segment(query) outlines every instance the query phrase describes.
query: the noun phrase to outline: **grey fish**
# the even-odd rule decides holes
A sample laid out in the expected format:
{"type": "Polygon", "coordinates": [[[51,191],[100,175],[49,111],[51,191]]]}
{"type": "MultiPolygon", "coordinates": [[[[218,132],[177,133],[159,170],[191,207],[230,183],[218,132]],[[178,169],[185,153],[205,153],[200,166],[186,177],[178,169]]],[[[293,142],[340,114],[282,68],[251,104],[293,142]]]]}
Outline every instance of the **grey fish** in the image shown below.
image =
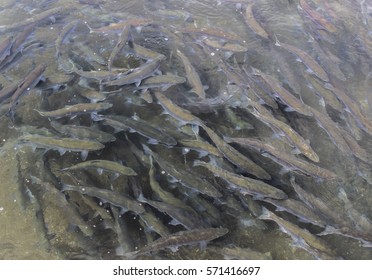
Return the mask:
{"type": "Polygon", "coordinates": [[[19,83],[13,83],[9,85],[2,89],[1,88],[0,95],[0,104],[7,99],[13,95],[14,93],[18,88],[19,83]]]}
{"type": "Polygon", "coordinates": [[[192,87],[192,91],[202,99],[205,99],[206,95],[205,91],[199,76],[195,69],[187,57],[179,50],[177,50],[177,54],[181,59],[185,69],[188,82],[191,86],[192,87]]]}
{"type": "Polygon", "coordinates": [[[109,133],[100,130],[96,128],[92,127],[73,125],[64,125],[57,123],[59,122],[51,121],[50,123],[53,128],[59,132],[65,135],[80,139],[88,139],[95,140],[101,143],[103,143],[112,142],[116,140],[116,137],[109,133]]]}
{"type": "Polygon", "coordinates": [[[9,36],[0,42],[0,63],[2,63],[5,58],[10,55],[10,51],[13,43],[13,36],[9,36]]]}
{"type": "Polygon", "coordinates": [[[284,152],[282,152],[270,145],[254,139],[250,138],[234,138],[224,137],[225,141],[230,142],[234,142],[244,146],[254,147],[253,148],[259,151],[264,151],[272,155],[275,162],[278,162],[292,170],[298,171],[304,174],[325,179],[332,180],[337,178],[336,174],[328,170],[296,157],[284,152]]]}
{"type": "Polygon", "coordinates": [[[271,76],[254,69],[254,75],[257,75],[261,77],[269,86],[275,93],[278,98],[286,105],[290,107],[293,110],[297,112],[306,116],[311,116],[313,115],[311,111],[310,107],[305,104],[299,99],[293,95],[283,87],[273,78],[271,76]]]}
{"type": "Polygon", "coordinates": [[[165,56],[161,54],[137,44],[133,42],[133,50],[136,56],[147,60],[150,59],[155,59],[162,56],[163,56],[165,60],[165,56]]]}
{"type": "Polygon", "coordinates": [[[80,215],[77,211],[66,199],[65,195],[60,192],[52,183],[42,180],[36,177],[31,175],[31,182],[40,186],[44,189],[43,190],[48,192],[52,195],[54,204],[59,207],[62,213],[65,213],[65,215],[73,225],[78,226],[83,233],[87,236],[92,236],[94,232],[92,228],[82,219],[80,215]]]}
{"type": "Polygon", "coordinates": [[[107,64],[106,60],[99,54],[95,51],[88,45],[84,43],[79,41],[74,45],[78,47],[77,54],[84,57],[89,61],[93,61],[101,65],[102,65],[106,66],[107,64]]]}
{"type": "Polygon", "coordinates": [[[284,200],[278,200],[265,198],[264,201],[269,203],[275,206],[277,211],[285,211],[292,214],[296,216],[302,221],[316,225],[321,227],[325,227],[326,223],[323,219],[307,206],[303,203],[301,201],[289,198],[284,200]]]}
{"type": "Polygon", "coordinates": [[[326,259],[336,259],[337,257],[334,251],[322,240],[305,229],[303,229],[292,223],[281,218],[265,208],[263,208],[263,214],[258,219],[271,220],[277,223],[282,230],[284,232],[288,234],[292,237],[295,242],[295,244],[303,248],[309,252],[309,253],[313,254],[315,258],[326,259]]]}
{"type": "Polygon", "coordinates": [[[141,84],[138,88],[141,89],[157,88],[161,88],[162,91],[164,91],[171,87],[175,85],[184,83],[187,80],[183,77],[182,77],[172,74],[168,74],[164,75],[159,75],[150,77],[143,80],[141,84]]]}
{"type": "Polygon", "coordinates": [[[319,162],[319,157],[306,140],[299,134],[290,126],[283,122],[275,118],[261,105],[255,102],[250,101],[254,108],[250,112],[259,120],[263,122],[269,126],[269,127],[273,127],[280,130],[291,143],[293,143],[296,148],[303,154],[308,158],[314,162],[319,162]]]}
{"type": "Polygon", "coordinates": [[[24,135],[18,138],[18,144],[25,144],[40,148],[47,149],[57,150],[62,155],[67,151],[80,152],[83,160],[85,160],[87,156],[89,151],[95,151],[103,149],[105,146],[97,141],[87,140],[83,140],[68,138],[64,138],[50,137],[38,135],[33,135],[24,135]]]}
{"type": "Polygon", "coordinates": [[[114,60],[119,53],[121,51],[128,41],[130,36],[130,33],[131,25],[125,25],[119,37],[117,42],[112,51],[109,57],[107,66],[108,66],[109,71],[111,71],[114,60]]]}
{"type": "Polygon", "coordinates": [[[193,115],[188,111],[187,110],[180,107],[174,103],[163,94],[161,92],[157,91],[156,90],[155,95],[159,103],[164,109],[164,110],[174,118],[180,121],[184,124],[193,124],[200,125],[202,121],[197,117],[193,115]]]}
{"type": "Polygon", "coordinates": [[[90,161],[85,161],[63,169],[62,170],[68,170],[89,169],[94,169],[99,170],[99,173],[103,172],[101,171],[106,171],[115,173],[128,176],[134,176],[138,174],[131,168],[116,162],[107,160],[88,160],[90,161]]]}
{"type": "Polygon", "coordinates": [[[47,18],[49,18],[66,10],[66,8],[64,7],[57,7],[42,12],[30,18],[24,19],[13,24],[0,26],[0,31],[13,31],[11,30],[22,28],[22,27],[37,23],[47,18]]]}
{"type": "Polygon", "coordinates": [[[328,75],[324,70],[315,60],[315,59],[305,52],[301,50],[296,47],[283,43],[280,43],[277,39],[275,45],[283,48],[299,57],[302,62],[319,78],[326,82],[329,81],[328,75]]]}
{"type": "Polygon", "coordinates": [[[249,248],[245,248],[234,246],[232,247],[225,247],[221,249],[221,253],[224,257],[225,261],[227,258],[228,260],[232,259],[241,260],[272,260],[271,252],[263,253],[251,249],[249,248]]]}
{"type": "Polygon", "coordinates": [[[14,111],[18,103],[20,97],[27,93],[37,85],[42,78],[43,74],[46,69],[47,65],[45,64],[40,64],[28,74],[20,84],[17,89],[12,96],[10,103],[9,109],[7,113],[7,115],[14,119],[14,111]]]}
{"type": "Polygon", "coordinates": [[[167,248],[176,248],[180,246],[191,245],[199,243],[205,243],[218,238],[227,234],[229,229],[223,228],[207,228],[205,229],[197,229],[185,231],[181,231],[170,235],[169,236],[160,238],[137,251],[132,252],[127,255],[129,257],[138,256],[144,254],[158,251],[163,250],[167,248]]]}
{"type": "Polygon", "coordinates": [[[51,111],[42,111],[34,109],[41,115],[41,116],[59,118],[72,115],[76,115],[80,114],[97,112],[111,108],[113,105],[109,103],[106,103],[102,102],[100,103],[83,103],[66,106],[64,108],[58,109],[51,111]]]}
{"type": "Polygon", "coordinates": [[[102,83],[106,86],[121,86],[129,84],[136,83],[137,87],[141,82],[142,80],[150,76],[157,70],[160,65],[161,61],[165,59],[165,58],[166,57],[163,56],[156,58],[145,63],[137,68],[134,69],[128,74],[118,78],[115,80],[109,81],[102,83]]]}
{"type": "Polygon", "coordinates": [[[254,15],[253,11],[253,7],[252,3],[249,3],[245,11],[244,18],[246,23],[249,27],[251,29],[257,34],[263,38],[265,39],[269,39],[269,35],[263,27],[259,24],[254,15]]]}
{"type": "Polygon", "coordinates": [[[191,149],[196,150],[200,153],[201,157],[203,155],[210,154],[219,157],[223,157],[222,153],[215,147],[207,142],[201,139],[179,139],[178,141],[179,143],[188,148],[183,148],[184,153],[188,152],[184,149],[191,149]]]}
{"type": "Polygon", "coordinates": [[[248,193],[251,195],[261,198],[266,197],[270,197],[276,199],[285,199],[288,197],[283,191],[261,181],[238,175],[216,166],[209,163],[204,162],[197,160],[194,161],[194,166],[202,166],[206,168],[211,171],[214,175],[219,177],[225,180],[236,188],[243,193],[248,193]]]}
{"type": "Polygon", "coordinates": [[[126,130],[128,129],[132,132],[136,132],[150,139],[149,142],[154,144],[159,142],[171,146],[176,145],[177,141],[172,137],[166,133],[160,128],[154,126],[145,121],[138,118],[130,118],[123,116],[104,115],[106,116],[102,116],[103,122],[104,124],[109,125],[118,130],[126,130]]]}
{"type": "Polygon", "coordinates": [[[205,223],[194,210],[185,208],[179,207],[173,204],[169,204],[166,202],[157,201],[144,198],[143,196],[137,199],[141,202],[146,203],[151,206],[155,208],[161,212],[165,213],[172,218],[171,224],[174,225],[180,224],[187,229],[204,228],[205,223]]]}
{"type": "Polygon", "coordinates": [[[163,170],[174,178],[184,186],[191,189],[207,195],[211,197],[221,197],[222,195],[213,185],[206,180],[202,178],[199,174],[196,174],[190,170],[186,170],[184,166],[177,166],[173,163],[167,162],[157,154],[144,145],[143,146],[145,151],[151,155],[163,170]]]}
{"type": "Polygon", "coordinates": [[[202,125],[203,128],[219,150],[224,156],[227,159],[235,165],[242,169],[246,172],[252,174],[258,178],[263,179],[270,180],[271,176],[262,168],[228,144],[212,130],[208,127],[206,125],[202,125]]]}
{"type": "Polygon", "coordinates": [[[164,237],[170,235],[170,231],[169,230],[157,216],[151,211],[147,211],[141,214],[140,217],[140,221],[143,221],[145,230],[146,231],[156,232],[158,234],[162,237],[164,237]]]}
{"type": "Polygon", "coordinates": [[[56,41],[56,57],[57,59],[60,55],[60,49],[63,43],[69,34],[74,31],[78,23],[82,23],[83,22],[79,19],[71,21],[63,27],[56,41]]]}
{"type": "Polygon", "coordinates": [[[137,214],[142,214],[145,210],[142,204],[129,197],[119,193],[110,190],[93,187],[83,186],[79,186],[64,184],[63,187],[63,191],[76,191],[81,193],[85,195],[92,196],[100,199],[105,202],[107,202],[117,207],[119,207],[125,210],[131,211],[137,214]]]}

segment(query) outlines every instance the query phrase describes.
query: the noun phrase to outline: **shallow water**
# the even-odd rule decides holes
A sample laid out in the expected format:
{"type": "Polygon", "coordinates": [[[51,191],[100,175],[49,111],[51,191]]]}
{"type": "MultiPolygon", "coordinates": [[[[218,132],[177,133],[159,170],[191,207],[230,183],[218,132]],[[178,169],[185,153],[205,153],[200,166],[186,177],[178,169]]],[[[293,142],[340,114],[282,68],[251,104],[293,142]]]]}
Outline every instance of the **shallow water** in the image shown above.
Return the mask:
{"type": "MultiPolygon", "coordinates": [[[[275,259],[310,259],[317,258],[372,259],[371,247],[372,192],[372,135],[371,58],[372,54],[371,17],[366,1],[322,1],[274,0],[132,1],[12,1],[0,1],[0,41],[5,50],[0,55],[0,82],[3,89],[13,83],[21,85],[25,77],[42,62],[47,65],[43,79],[16,100],[2,99],[0,110],[0,179],[0,241],[0,259],[115,259],[126,258],[163,259],[216,259],[231,258],[222,248],[248,248],[275,259]],[[279,152],[332,172],[336,178],[328,179],[283,167],[282,158],[268,157],[266,151],[230,144],[272,176],[264,182],[285,192],[289,198],[301,201],[302,197],[293,190],[290,180],[293,175],[301,188],[322,201],[331,212],[312,205],[311,209],[322,217],[326,225],[337,229],[343,233],[317,236],[333,252],[331,257],[313,249],[314,244],[303,245],[302,233],[287,234],[288,230],[260,217],[265,207],[301,230],[306,230],[315,236],[325,229],[302,221],[286,211],[278,211],[274,206],[251,194],[240,194],[236,187],[204,168],[193,166],[194,160],[199,159],[248,178],[259,179],[225,155],[208,155],[179,143],[181,139],[202,140],[216,147],[221,148],[198,123],[186,124],[165,113],[155,98],[154,91],[160,91],[174,103],[189,111],[220,136],[256,139],[273,146],[279,152]],[[64,151],[59,147],[40,148],[40,144],[21,145],[19,137],[30,134],[52,137],[72,137],[58,132],[49,124],[53,120],[60,123],[92,127],[115,135],[116,141],[104,143],[105,149],[89,152],[87,160],[101,159],[119,162],[133,169],[138,175],[128,176],[93,169],[68,171],[62,169],[84,161],[81,151],[64,151]],[[124,131],[103,124],[102,120],[83,112],[76,117],[68,115],[58,119],[43,117],[35,110],[50,111],[76,104],[91,102],[85,96],[90,91],[103,93],[112,107],[97,114],[137,117],[174,138],[179,144],[168,146],[148,140],[150,136],[139,127],[124,131]],[[133,43],[165,56],[157,70],[121,86],[107,86],[105,80],[85,78],[71,69],[72,65],[90,74],[107,70],[107,62],[124,26],[114,30],[113,26],[131,20],[130,36],[113,61],[113,68],[123,75],[136,71],[153,60],[135,52],[133,43]],[[171,234],[190,229],[179,220],[175,222],[176,206],[184,209],[187,218],[195,219],[195,227],[228,228],[227,234],[209,242],[207,247],[199,246],[199,241],[192,240],[175,252],[165,248],[156,252],[136,256],[130,253],[158,240],[161,235],[171,234]],[[145,207],[146,215],[125,210],[102,197],[92,197],[73,191],[62,191],[64,183],[107,189],[126,196],[145,207]],[[319,162],[313,162],[302,154],[297,154],[295,144],[275,125],[266,123],[255,116],[254,101],[263,105],[272,117],[291,127],[319,155],[319,162]],[[257,70],[269,76],[297,100],[319,112],[320,120],[304,114],[300,108],[289,108],[288,102],[274,94],[273,87],[264,82],[257,70]],[[188,82],[146,90],[137,88],[145,78],[163,73],[187,77],[188,82]],[[186,56],[204,87],[206,99],[192,92],[193,84],[177,50],[186,56]],[[199,193],[195,176],[210,183],[223,195],[219,198],[199,193]],[[19,35],[30,25],[34,28],[17,50],[12,49],[19,35]],[[167,211],[157,209],[145,200],[158,200],[170,205],[167,211]],[[62,11],[44,18],[39,15],[58,7],[63,7],[62,11]],[[75,19],[82,20],[71,30],[63,29],[75,19]],[[155,154],[150,164],[150,156],[143,145],[148,145],[155,154]],[[159,184],[166,196],[155,191],[153,183],[159,184]],[[252,7],[253,17],[245,18],[246,10],[252,7]],[[17,26],[24,18],[29,20],[26,26],[17,26]],[[323,70],[327,73],[327,82],[319,72],[323,70]],[[41,179],[42,184],[35,183],[31,176],[41,179]],[[171,166],[167,172],[161,160],[171,166]],[[6,46],[5,41],[10,35],[11,45],[6,46]],[[304,59],[308,55],[316,65],[304,59]],[[60,54],[56,56],[58,41],[60,54]],[[13,101],[15,105],[7,115],[13,101]]],[[[250,258],[242,253],[234,258],[250,258]]]]}

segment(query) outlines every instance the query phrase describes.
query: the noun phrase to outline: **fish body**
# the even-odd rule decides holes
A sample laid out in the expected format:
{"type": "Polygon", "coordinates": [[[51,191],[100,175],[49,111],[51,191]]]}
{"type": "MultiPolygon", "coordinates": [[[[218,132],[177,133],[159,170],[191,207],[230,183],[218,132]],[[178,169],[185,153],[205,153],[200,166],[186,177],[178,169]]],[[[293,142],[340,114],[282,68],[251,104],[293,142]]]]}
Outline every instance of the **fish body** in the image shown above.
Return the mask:
{"type": "Polygon", "coordinates": [[[296,47],[284,43],[280,43],[277,41],[275,45],[283,48],[299,57],[302,62],[319,78],[323,80],[324,82],[328,82],[329,80],[328,75],[324,70],[310,55],[296,47]]]}
{"type": "Polygon", "coordinates": [[[303,229],[292,223],[283,219],[265,208],[263,208],[263,214],[258,219],[271,220],[277,223],[282,230],[290,235],[298,245],[302,247],[309,252],[313,254],[316,258],[327,259],[335,259],[336,255],[334,251],[322,240],[305,229],[303,229]]]}
{"type": "Polygon", "coordinates": [[[24,19],[16,23],[9,25],[0,26],[0,31],[4,30],[6,31],[10,31],[24,27],[30,25],[38,23],[43,20],[47,18],[49,18],[57,14],[59,14],[66,10],[65,7],[57,7],[42,12],[30,18],[24,19]]]}
{"type": "Polygon", "coordinates": [[[112,104],[108,103],[100,102],[102,103],[83,103],[65,106],[64,108],[59,109],[51,111],[45,111],[35,110],[42,116],[48,117],[59,118],[67,116],[82,114],[87,113],[91,113],[109,109],[113,106],[112,104]]]}
{"type": "Polygon", "coordinates": [[[30,146],[46,149],[56,150],[60,152],[60,154],[64,154],[66,151],[79,152],[81,153],[83,159],[86,159],[89,151],[95,151],[102,150],[105,146],[99,142],[90,140],[83,140],[68,138],[60,138],[28,134],[30,135],[24,135],[18,138],[18,143],[21,144],[32,145],[30,146]]]}
{"type": "Polygon", "coordinates": [[[66,135],[80,139],[88,139],[95,140],[101,143],[103,143],[112,142],[116,140],[115,136],[109,133],[107,133],[92,127],[73,125],[62,125],[54,121],[53,121],[49,124],[55,129],[59,132],[66,135]]]}
{"type": "Polygon", "coordinates": [[[208,46],[212,48],[224,51],[231,52],[245,52],[249,49],[241,44],[233,42],[222,42],[221,40],[217,40],[206,38],[207,39],[203,39],[203,43],[208,46]]]}
{"type": "Polygon", "coordinates": [[[205,167],[209,170],[215,175],[225,180],[233,185],[238,188],[241,192],[245,193],[246,192],[254,196],[261,197],[270,197],[276,199],[286,199],[287,195],[282,191],[263,182],[259,180],[256,180],[233,173],[211,164],[197,160],[193,162],[195,166],[201,166],[205,167]]]}
{"type": "Polygon", "coordinates": [[[246,23],[249,27],[249,28],[253,30],[255,34],[257,34],[263,38],[268,39],[269,39],[269,35],[265,30],[258,22],[255,18],[254,14],[253,13],[253,5],[250,3],[249,3],[246,8],[244,18],[246,23]]]}
{"type": "Polygon", "coordinates": [[[66,199],[65,195],[58,190],[52,183],[42,180],[32,175],[30,176],[32,184],[36,184],[41,187],[43,191],[48,192],[53,200],[54,201],[49,203],[54,203],[69,220],[72,225],[78,226],[81,231],[87,236],[92,236],[94,232],[92,228],[83,220],[81,216],[72,205],[66,199]]]}
{"type": "Polygon", "coordinates": [[[78,24],[82,22],[80,19],[71,21],[63,27],[56,41],[56,57],[57,59],[60,55],[60,50],[63,43],[69,34],[74,31],[77,25],[78,24]]]}
{"type": "Polygon", "coordinates": [[[294,96],[288,91],[284,88],[273,78],[271,76],[261,72],[260,72],[256,75],[258,75],[263,78],[263,79],[270,87],[284,104],[285,104],[295,111],[306,116],[312,116],[312,113],[310,107],[303,103],[301,100],[294,96]]]}
{"type": "Polygon", "coordinates": [[[251,112],[256,118],[265,123],[270,127],[274,127],[278,129],[283,132],[287,139],[297,147],[299,151],[303,154],[308,158],[314,162],[319,162],[319,157],[317,154],[303,137],[297,133],[294,129],[285,123],[275,118],[268,113],[267,113],[265,108],[259,104],[255,103],[254,108],[251,112]]]}
{"type": "Polygon", "coordinates": [[[331,23],[331,22],[327,20],[318,12],[314,9],[304,0],[300,0],[299,5],[300,3],[300,6],[308,15],[312,21],[321,26],[326,30],[331,33],[335,33],[337,30],[336,26],[331,23]]]}
{"type": "Polygon", "coordinates": [[[183,77],[171,74],[168,74],[164,75],[160,75],[154,76],[147,78],[141,82],[140,88],[148,89],[149,88],[161,88],[162,92],[166,90],[170,87],[177,84],[181,84],[185,82],[187,80],[183,77]]]}
{"type": "Polygon", "coordinates": [[[138,118],[134,119],[123,116],[114,116],[106,115],[102,117],[104,124],[109,125],[118,130],[125,130],[129,129],[138,133],[150,139],[151,142],[159,142],[168,145],[172,146],[177,144],[177,141],[172,137],[164,132],[161,128],[153,126],[146,121],[142,120],[138,118]]]}
{"type": "Polygon", "coordinates": [[[142,80],[150,76],[157,70],[160,65],[160,62],[166,57],[162,56],[147,62],[139,67],[134,69],[130,72],[129,73],[114,80],[104,82],[103,84],[106,86],[121,86],[129,84],[135,83],[138,85],[140,84],[142,80]]]}
{"type": "Polygon", "coordinates": [[[82,194],[95,197],[111,204],[117,207],[119,207],[138,214],[145,212],[145,210],[142,204],[138,202],[131,198],[119,193],[110,190],[93,187],[83,186],[79,186],[64,184],[63,187],[63,191],[76,191],[82,194]]]}
{"type": "Polygon", "coordinates": [[[218,149],[224,156],[227,159],[235,165],[247,172],[261,179],[270,180],[271,176],[262,168],[227,143],[211,129],[205,125],[202,125],[203,128],[214,143],[218,149]]]}
{"type": "Polygon", "coordinates": [[[188,111],[187,110],[180,107],[174,103],[163,94],[161,92],[157,91],[156,90],[155,95],[160,105],[164,108],[166,112],[176,119],[186,124],[193,124],[200,125],[202,121],[197,117],[193,115],[188,111]]]}
{"type": "Polygon", "coordinates": [[[221,197],[222,195],[213,185],[206,180],[202,178],[199,174],[196,174],[190,170],[185,169],[185,167],[181,166],[177,166],[173,164],[166,161],[157,154],[152,151],[148,148],[144,146],[145,150],[150,154],[164,171],[175,179],[184,186],[191,189],[196,191],[207,195],[211,197],[221,197]]]}
{"type": "Polygon", "coordinates": [[[208,242],[212,240],[216,239],[225,235],[228,233],[228,229],[224,228],[208,228],[204,229],[196,229],[178,232],[165,237],[160,238],[149,244],[145,246],[132,254],[136,256],[144,254],[158,251],[163,250],[170,247],[172,248],[182,246],[208,242]]]}
{"type": "Polygon", "coordinates": [[[192,86],[192,91],[202,99],[205,99],[206,95],[204,88],[199,76],[194,67],[186,56],[179,50],[177,50],[177,54],[180,58],[184,66],[186,73],[188,83],[192,86]]]}
{"type": "Polygon", "coordinates": [[[110,172],[128,176],[136,176],[137,174],[132,168],[128,167],[116,162],[107,160],[88,160],[90,161],[85,161],[69,167],[63,169],[64,171],[67,170],[91,169],[96,169],[110,172]]]}
{"type": "Polygon", "coordinates": [[[13,44],[13,36],[9,36],[0,42],[0,63],[2,63],[5,58],[10,55],[11,51],[11,48],[13,44]]]}
{"type": "Polygon", "coordinates": [[[40,64],[27,75],[24,79],[19,85],[17,89],[13,94],[11,100],[9,108],[7,115],[9,115],[12,119],[14,115],[15,106],[16,107],[21,96],[25,95],[26,94],[37,85],[42,78],[47,66],[46,64],[40,64]]]}
{"type": "Polygon", "coordinates": [[[272,146],[259,141],[254,139],[246,138],[233,138],[225,137],[226,141],[230,142],[234,142],[244,146],[252,147],[259,151],[264,151],[268,153],[274,157],[274,161],[278,162],[285,166],[289,166],[289,169],[296,170],[302,173],[307,175],[325,179],[332,180],[337,178],[336,174],[328,170],[296,157],[287,153],[280,152],[279,150],[272,146]]]}
{"type": "Polygon", "coordinates": [[[109,71],[111,71],[114,59],[124,47],[128,41],[130,36],[130,31],[131,25],[126,25],[123,29],[118,39],[118,40],[111,53],[108,60],[108,67],[109,71]]]}

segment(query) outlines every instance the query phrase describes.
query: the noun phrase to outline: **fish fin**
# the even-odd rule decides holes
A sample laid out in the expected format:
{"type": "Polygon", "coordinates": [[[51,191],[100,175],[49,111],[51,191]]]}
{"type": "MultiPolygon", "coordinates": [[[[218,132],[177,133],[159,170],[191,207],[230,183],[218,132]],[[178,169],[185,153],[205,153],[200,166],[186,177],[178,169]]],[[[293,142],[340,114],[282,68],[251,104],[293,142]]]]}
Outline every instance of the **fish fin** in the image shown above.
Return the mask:
{"type": "Polygon", "coordinates": [[[86,160],[88,155],[88,151],[86,150],[82,151],[81,152],[81,158],[84,162],[86,160]]]}

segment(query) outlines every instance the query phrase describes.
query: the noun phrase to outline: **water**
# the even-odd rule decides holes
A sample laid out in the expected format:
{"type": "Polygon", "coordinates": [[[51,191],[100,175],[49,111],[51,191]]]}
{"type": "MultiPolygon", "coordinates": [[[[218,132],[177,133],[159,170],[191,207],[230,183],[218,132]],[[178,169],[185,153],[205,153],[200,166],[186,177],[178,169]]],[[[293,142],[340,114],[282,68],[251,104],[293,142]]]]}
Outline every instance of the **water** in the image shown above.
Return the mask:
{"type": "Polygon", "coordinates": [[[266,170],[272,177],[267,183],[284,191],[290,198],[301,200],[291,185],[290,178],[294,175],[300,187],[326,204],[331,213],[312,204],[312,210],[321,216],[328,226],[333,226],[343,233],[318,236],[334,253],[333,258],[356,259],[371,259],[371,248],[361,246],[371,244],[372,195],[371,136],[372,118],[371,101],[371,15],[367,1],[296,1],[213,0],[192,1],[0,1],[0,41],[17,38],[25,28],[35,25],[18,49],[2,55],[0,82],[4,89],[13,83],[18,84],[38,65],[46,63],[45,78],[21,95],[15,107],[13,120],[7,116],[12,97],[2,100],[0,124],[1,157],[0,220],[0,257],[4,259],[120,259],[134,256],[126,253],[139,249],[165,235],[186,230],[181,221],[172,221],[173,212],[166,213],[143,203],[154,224],[137,214],[123,211],[98,198],[71,191],[61,192],[64,184],[77,184],[108,189],[137,201],[142,194],[146,199],[157,200],[186,209],[185,215],[196,215],[205,227],[226,227],[230,233],[209,242],[208,247],[186,246],[174,252],[168,249],[137,257],[151,259],[227,259],[221,248],[228,247],[248,248],[276,259],[312,259],[322,255],[300,245],[298,237],[284,233],[275,222],[259,219],[263,206],[299,228],[317,235],[325,229],[302,222],[289,213],[275,211],[275,207],[261,199],[242,201],[236,188],[201,167],[193,167],[193,161],[200,157],[233,173],[257,179],[248,172],[237,168],[238,164],[225,155],[211,156],[181,145],[167,146],[149,140],[139,127],[133,131],[118,131],[83,112],[74,118],[67,116],[56,120],[61,123],[92,127],[115,135],[117,141],[106,143],[103,151],[89,152],[87,160],[102,159],[119,162],[133,169],[139,174],[131,178],[94,170],[68,172],[61,169],[83,161],[80,152],[63,152],[61,148],[41,149],[19,144],[18,137],[28,134],[56,137],[75,137],[60,134],[53,129],[48,118],[42,116],[35,110],[50,111],[69,105],[91,102],[84,97],[90,91],[101,92],[114,107],[96,114],[135,116],[177,139],[199,139],[216,146],[213,140],[197,123],[184,125],[165,113],[152,92],[160,90],[173,102],[188,110],[220,136],[253,138],[275,147],[278,151],[333,172],[337,178],[330,181],[292,170],[285,172],[280,159],[266,157],[263,151],[231,144],[241,153],[266,170]],[[107,70],[107,62],[124,26],[114,26],[129,20],[132,25],[127,43],[114,59],[113,66],[116,72],[137,71],[152,59],[148,55],[165,55],[158,69],[138,78],[133,84],[118,86],[105,86],[106,80],[86,79],[71,70],[72,65],[90,74],[107,70]],[[268,124],[254,117],[252,100],[264,105],[271,116],[290,127],[307,142],[319,157],[319,162],[312,162],[303,155],[294,153],[295,146],[279,127],[268,124]],[[289,110],[283,97],[275,96],[272,88],[252,69],[257,69],[269,76],[301,102],[318,111],[321,119],[317,121],[314,116],[304,116],[299,109],[289,110]],[[146,91],[135,89],[141,79],[167,73],[189,78],[186,83],[146,91]],[[193,175],[211,182],[224,196],[217,199],[191,189],[193,175]],[[206,99],[199,98],[192,90],[195,85],[177,53],[178,49],[186,56],[204,87],[206,99]],[[175,169],[172,178],[153,159],[154,177],[149,176],[150,166],[149,155],[144,152],[143,143],[175,169]],[[67,32],[60,46],[60,56],[56,57],[56,42],[65,26],[77,18],[82,21],[67,32]],[[330,129],[321,124],[325,117],[341,138],[329,133],[330,129]],[[30,175],[52,185],[54,189],[32,182],[30,175]],[[39,16],[58,7],[65,9],[45,18],[39,16]],[[133,43],[152,52],[146,55],[136,52],[133,43]],[[153,190],[155,181],[167,195],[163,196],[153,190]],[[176,178],[180,169],[190,172],[187,178],[176,178]],[[75,214],[81,218],[83,224],[73,225],[72,218],[75,214]],[[316,66],[305,61],[302,52],[316,62],[316,66]],[[250,6],[254,17],[244,18],[250,6]],[[317,73],[321,70],[326,72],[327,82],[317,73]],[[29,19],[27,26],[16,26],[25,19],[29,19]],[[340,143],[347,143],[344,150],[340,143]]]}

